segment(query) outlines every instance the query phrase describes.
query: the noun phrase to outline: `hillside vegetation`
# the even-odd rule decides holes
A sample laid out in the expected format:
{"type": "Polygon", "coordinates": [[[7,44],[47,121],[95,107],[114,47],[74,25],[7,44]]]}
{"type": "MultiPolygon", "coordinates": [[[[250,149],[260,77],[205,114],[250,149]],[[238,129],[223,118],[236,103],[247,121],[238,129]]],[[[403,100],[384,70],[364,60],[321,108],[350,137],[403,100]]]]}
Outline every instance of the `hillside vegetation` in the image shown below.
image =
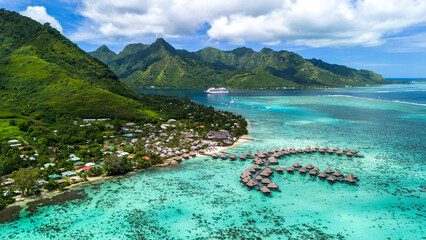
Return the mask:
{"type": "Polygon", "coordinates": [[[238,48],[231,51],[223,51],[210,47],[194,52],[189,52],[185,50],[177,50],[163,39],[159,38],[152,44],[131,44],[125,47],[123,51],[118,54],[114,53],[104,45],[90,54],[105,62],[119,77],[122,82],[135,89],[154,86],[159,88],[200,89],[211,87],[227,87],[236,89],[259,88],[292,88],[362,86],[370,84],[379,84],[387,81],[379,75],[370,71],[353,69],[339,65],[333,65],[315,59],[307,60],[292,52],[286,51],[274,51],[268,48],[264,48],[260,52],[256,52],[249,48],[238,48]]]}

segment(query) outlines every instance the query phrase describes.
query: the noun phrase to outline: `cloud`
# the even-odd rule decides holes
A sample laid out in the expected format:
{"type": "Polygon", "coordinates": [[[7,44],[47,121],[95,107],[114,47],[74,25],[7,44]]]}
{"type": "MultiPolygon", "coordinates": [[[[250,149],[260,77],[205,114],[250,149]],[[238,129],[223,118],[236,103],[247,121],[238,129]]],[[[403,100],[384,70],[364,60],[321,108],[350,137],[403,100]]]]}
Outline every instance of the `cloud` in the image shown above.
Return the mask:
{"type": "Polygon", "coordinates": [[[48,14],[45,7],[43,6],[28,6],[26,10],[19,13],[21,14],[21,15],[29,17],[34,20],[39,22],[42,24],[49,22],[52,27],[56,29],[60,32],[62,33],[63,29],[60,23],[53,17],[48,14]]]}
{"type": "Polygon", "coordinates": [[[392,37],[387,39],[388,45],[388,50],[392,52],[413,52],[426,51],[426,33],[419,33],[421,34],[417,34],[408,36],[396,37],[392,37]]]}
{"type": "Polygon", "coordinates": [[[249,0],[136,0],[119,1],[113,0],[82,0],[78,12],[89,20],[85,26],[72,36],[73,40],[81,40],[94,34],[100,38],[105,38],[111,40],[124,39],[128,41],[135,40],[149,36],[174,37],[202,34],[206,34],[212,41],[222,41],[234,44],[243,44],[247,42],[253,42],[272,45],[284,42],[288,44],[314,47],[333,46],[377,46],[384,43],[386,37],[399,33],[406,28],[417,24],[426,22],[426,1],[412,0],[271,0],[267,1],[249,0]]]}

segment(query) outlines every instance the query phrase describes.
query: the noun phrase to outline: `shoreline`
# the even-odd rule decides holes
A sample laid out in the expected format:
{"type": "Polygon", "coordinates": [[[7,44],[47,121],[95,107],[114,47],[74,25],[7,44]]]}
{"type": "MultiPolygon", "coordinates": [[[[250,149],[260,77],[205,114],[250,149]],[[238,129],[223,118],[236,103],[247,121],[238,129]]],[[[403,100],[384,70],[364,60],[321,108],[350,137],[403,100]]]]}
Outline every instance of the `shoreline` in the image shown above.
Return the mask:
{"type": "MultiPolygon", "coordinates": [[[[9,208],[20,206],[23,210],[26,204],[30,202],[42,199],[48,197],[52,197],[65,192],[79,186],[87,184],[96,182],[101,180],[105,180],[113,178],[117,176],[112,176],[102,175],[104,176],[88,177],[87,181],[83,181],[69,185],[63,191],[57,190],[49,191],[45,190],[39,195],[35,195],[27,197],[15,197],[15,202],[11,204],[6,206],[5,210],[9,208]]],[[[207,157],[215,153],[217,154],[219,153],[237,146],[245,142],[252,141],[248,135],[243,135],[233,144],[229,146],[216,147],[216,149],[212,151],[208,152],[208,154],[201,154],[197,153],[196,157],[206,156],[207,157]]],[[[175,158],[166,159],[164,163],[151,166],[150,168],[160,168],[165,167],[171,165],[175,158]]],[[[128,173],[142,171],[147,169],[137,169],[128,173]]],[[[117,175],[122,176],[124,175],[117,175]]]]}
{"type": "MultiPolygon", "coordinates": [[[[197,154],[194,158],[204,156],[209,157],[213,154],[215,153],[217,154],[224,151],[237,146],[245,142],[252,141],[249,136],[250,135],[242,135],[234,144],[227,146],[215,147],[215,149],[207,153],[202,154],[198,153],[197,154]]],[[[173,161],[177,161],[173,158],[168,158],[170,159],[166,159],[164,163],[154,165],[151,167],[164,167],[169,165],[172,164],[173,161]]],[[[192,158],[193,157],[189,158],[192,159],[192,158]]],[[[184,161],[186,160],[181,160],[184,161]]]]}

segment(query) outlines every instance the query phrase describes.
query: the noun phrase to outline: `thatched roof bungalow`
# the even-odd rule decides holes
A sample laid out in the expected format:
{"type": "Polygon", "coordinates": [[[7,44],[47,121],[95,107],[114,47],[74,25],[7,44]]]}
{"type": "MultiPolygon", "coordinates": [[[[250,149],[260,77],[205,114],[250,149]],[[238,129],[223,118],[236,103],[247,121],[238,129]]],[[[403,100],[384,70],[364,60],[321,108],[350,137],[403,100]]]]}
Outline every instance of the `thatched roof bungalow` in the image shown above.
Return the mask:
{"type": "Polygon", "coordinates": [[[328,167],[325,171],[326,174],[333,174],[335,171],[333,169],[329,168],[328,167]]]}
{"type": "Polygon", "coordinates": [[[260,188],[260,191],[265,195],[270,196],[271,192],[266,186],[264,186],[260,188]]]}
{"type": "Polygon", "coordinates": [[[298,162],[294,163],[292,166],[295,168],[300,168],[303,166],[298,162]]]}
{"type": "Polygon", "coordinates": [[[294,169],[291,167],[289,166],[284,169],[289,173],[293,174],[294,173],[294,169]]]}
{"type": "Polygon", "coordinates": [[[269,183],[267,187],[270,189],[277,190],[278,190],[278,185],[276,183],[270,182],[272,183],[269,183]]]}
{"type": "Polygon", "coordinates": [[[315,167],[311,164],[309,164],[304,167],[308,170],[311,170],[315,167]]]}
{"type": "Polygon", "coordinates": [[[260,182],[263,184],[267,184],[271,183],[271,180],[269,178],[265,178],[260,182]]]}
{"type": "Polygon", "coordinates": [[[273,157],[269,157],[268,159],[269,163],[273,165],[277,165],[278,163],[278,161],[273,157]]]}

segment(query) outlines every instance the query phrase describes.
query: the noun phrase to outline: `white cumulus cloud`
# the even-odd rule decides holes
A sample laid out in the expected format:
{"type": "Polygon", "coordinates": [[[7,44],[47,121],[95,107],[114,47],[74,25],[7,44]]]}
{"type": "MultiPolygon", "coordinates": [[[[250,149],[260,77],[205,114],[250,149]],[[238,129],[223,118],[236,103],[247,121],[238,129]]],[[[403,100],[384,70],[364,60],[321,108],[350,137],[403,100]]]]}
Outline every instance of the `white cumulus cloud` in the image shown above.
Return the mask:
{"type": "Polygon", "coordinates": [[[63,29],[60,23],[53,17],[48,14],[45,7],[43,6],[28,6],[26,10],[19,13],[21,14],[21,15],[29,17],[34,20],[39,22],[42,24],[46,23],[50,23],[50,25],[62,33],[63,29]]]}
{"type": "Polygon", "coordinates": [[[426,22],[426,1],[422,0],[271,0],[267,1],[251,0],[130,0],[123,1],[110,0],[81,0],[79,14],[89,19],[88,23],[77,32],[71,36],[73,40],[80,41],[89,40],[94,36],[110,40],[123,39],[127,41],[135,41],[149,35],[165,37],[188,36],[204,33],[213,41],[224,41],[233,44],[243,44],[248,41],[271,45],[285,42],[296,45],[302,45],[314,47],[331,46],[348,46],[352,45],[375,46],[382,44],[386,37],[400,32],[409,27],[426,22]]]}

